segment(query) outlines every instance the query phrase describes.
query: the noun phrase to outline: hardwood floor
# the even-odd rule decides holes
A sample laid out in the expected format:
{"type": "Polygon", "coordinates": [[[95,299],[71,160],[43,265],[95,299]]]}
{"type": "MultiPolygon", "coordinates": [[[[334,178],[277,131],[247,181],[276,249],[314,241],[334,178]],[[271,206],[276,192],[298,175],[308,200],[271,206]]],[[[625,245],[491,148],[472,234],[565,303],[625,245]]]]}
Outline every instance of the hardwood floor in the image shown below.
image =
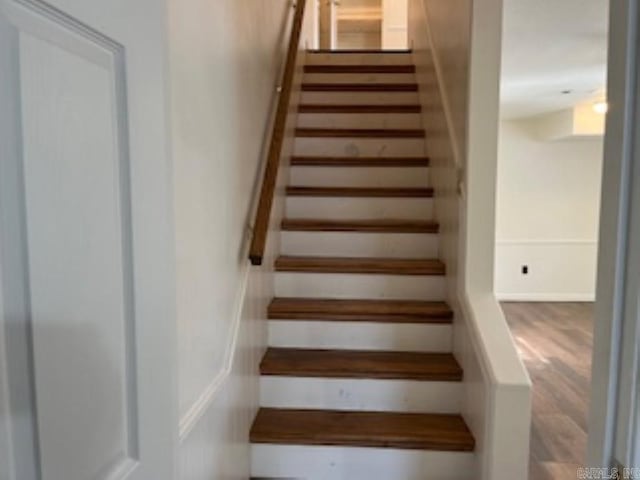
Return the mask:
{"type": "Polygon", "coordinates": [[[270,347],[263,358],[260,369],[262,375],[286,376],[312,378],[333,378],[378,379],[453,382],[462,381],[463,371],[452,354],[446,353],[398,352],[352,350],[331,350],[280,348],[270,347]]]}
{"type": "Polygon", "coordinates": [[[426,275],[441,276],[446,273],[445,264],[436,259],[416,259],[349,257],[324,257],[302,256],[286,256],[282,255],[276,259],[275,266],[276,271],[285,272],[332,273],[371,274],[406,275],[426,275]]]}
{"type": "Polygon", "coordinates": [[[475,440],[460,415],[424,414],[388,412],[301,410],[288,410],[268,408],[261,408],[253,425],[250,436],[253,443],[266,443],[292,445],[313,445],[409,449],[455,452],[473,451],[475,447],[475,440]]]}
{"type": "Polygon", "coordinates": [[[531,439],[531,459],[529,480],[567,480],[576,478],[576,469],[583,464],[586,452],[588,404],[590,392],[591,358],[593,339],[593,305],[588,303],[504,303],[502,306],[522,357],[530,374],[533,384],[533,413],[531,439]]]}

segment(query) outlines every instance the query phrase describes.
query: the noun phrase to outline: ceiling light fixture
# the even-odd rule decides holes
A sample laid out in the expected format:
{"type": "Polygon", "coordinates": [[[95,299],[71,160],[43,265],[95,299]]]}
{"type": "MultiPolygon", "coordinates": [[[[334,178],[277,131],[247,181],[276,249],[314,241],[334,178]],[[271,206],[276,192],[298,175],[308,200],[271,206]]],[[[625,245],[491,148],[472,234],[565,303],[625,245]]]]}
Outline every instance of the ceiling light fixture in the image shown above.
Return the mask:
{"type": "Polygon", "coordinates": [[[605,101],[600,101],[593,104],[593,109],[596,113],[604,115],[608,112],[608,103],[605,101]]]}

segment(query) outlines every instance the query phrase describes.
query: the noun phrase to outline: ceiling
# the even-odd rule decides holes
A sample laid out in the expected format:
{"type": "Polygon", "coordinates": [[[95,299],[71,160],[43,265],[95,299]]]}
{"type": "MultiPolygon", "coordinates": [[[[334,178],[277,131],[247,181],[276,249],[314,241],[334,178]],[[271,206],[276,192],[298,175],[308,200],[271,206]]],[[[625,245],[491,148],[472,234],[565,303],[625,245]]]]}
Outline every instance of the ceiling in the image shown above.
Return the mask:
{"type": "Polygon", "coordinates": [[[504,24],[501,100],[502,118],[516,118],[527,117],[571,107],[586,101],[595,101],[604,97],[606,77],[608,12],[608,0],[504,0],[505,9],[504,24]]]}

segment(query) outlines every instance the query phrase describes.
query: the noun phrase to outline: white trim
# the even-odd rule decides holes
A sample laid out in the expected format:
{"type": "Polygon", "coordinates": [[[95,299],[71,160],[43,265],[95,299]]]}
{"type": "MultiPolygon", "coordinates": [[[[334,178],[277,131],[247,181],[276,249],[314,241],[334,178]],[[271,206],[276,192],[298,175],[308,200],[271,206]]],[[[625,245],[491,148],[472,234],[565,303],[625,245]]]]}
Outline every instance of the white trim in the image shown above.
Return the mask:
{"type": "MultiPolygon", "coordinates": [[[[585,293],[569,292],[565,293],[551,292],[530,292],[502,293],[498,292],[495,294],[499,302],[595,302],[595,292],[585,293]]],[[[590,247],[597,248],[598,244],[598,240],[582,239],[509,239],[507,240],[496,240],[496,247],[536,247],[540,248],[557,247],[590,247]]]]}
{"type": "Polygon", "coordinates": [[[236,350],[243,313],[248,283],[251,271],[251,263],[247,260],[241,267],[239,283],[235,300],[233,313],[232,324],[228,334],[227,345],[225,351],[223,367],[215,376],[199,397],[182,417],[179,423],[179,438],[181,443],[183,442],[212,404],[229,377],[232,371],[234,363],[236,350]]]}
{"type": "MultiPolygon", "coordinates": [[[[501,309],[493,292],[495,261],[495,196],[498,146],[500,62],[501,58],[503,0],[481,0],[466,3],[470,11],[469,64],[467,93],[468,97],[467,114],[465,182],[461,189],[466,194],[460,205],[461,252],[460,257],[462,285],[460,289],[465,298],[467,310],[466,321],[473,342],[477,342],[479,357],[491,379],[486,404],[488,411],[483,441],[479,448],[484,451],[480,463],[482,479],[525,478],[528,469],[531,420],[531,381],[517,350],[501,309]]],[[[474,402],[477,388],[474,384],[469,391],[469,401],[474,402]]]]}
{"type": "Polygon", "coordinates": [[[507,245],[514,245],[512,246],[521,245],[596,245],[597,247],[598,241],[595,239],[507,239],[503,240],[496,240],[496,246],[507,245]]]}
{"type": "Polygon", "coordinates": [[[496,293],[497,301],[504,302],[581,302],[579,303],[587,302],[591,303],[595,301],[595,293],[496,293]]]}

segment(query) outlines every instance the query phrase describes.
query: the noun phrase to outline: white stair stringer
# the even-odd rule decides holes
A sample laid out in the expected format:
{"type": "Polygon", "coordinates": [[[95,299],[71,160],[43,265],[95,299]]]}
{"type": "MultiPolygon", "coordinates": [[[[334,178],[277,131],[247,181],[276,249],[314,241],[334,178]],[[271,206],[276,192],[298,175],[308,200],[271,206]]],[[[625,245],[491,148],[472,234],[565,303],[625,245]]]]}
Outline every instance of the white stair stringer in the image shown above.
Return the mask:
{"type": "Polygon", "coordinates": [[[298,127],[303,128],[334,128],[338,129],[343,128],[384,129],[394,128],[399,129],[416,129],[422,127],[421,113],[312,113],[300,113],[298,119],[298,127]]]}
{"type": "Polygon", "coordinates": [[[256,477],[310,480],[470,480],[478,476],[473,474],[475,470],[475,457],[473,453],[465,452],[446,452],[414,450],[348,447],[284,445],[268,444],[254,444],[252,455],[252,475],[256,477]]]}
{"type": "Polygon", "coordinates": [[[303,91],[301,95],[301,104],[342,105],[419,105],[419,100],[418,93],[401,91],[391,92],[364,92],[360,91],[356,92],[346,91],[303,91]]]}
{"type": "Polygon", "coordinates": [[[393,299],[408,300],[441,301],[445,300],[445,278],[441,276],[413,275],[394,275],[380,274],[374,275],[358,274],[281,272],[275,272],[275,292],[277,297],[326,298],[349,299],[393,299]]]}
{"type": "Polygon", "coordinates": [[[357,187],[371,187],[424,188],[429,187],[429,169],[425,167],[372,167],[294,166],[290,168],[290,184],[308,186],[357,187]]]}
{"type": "Polygon", "coordinates": [[[313,320],[269,320],[268,332],[269,340],[269,346],[287,348],[332,349],[380,351],[417,352],[449,353],[452,348],[452,324],[419,324],[380,322],[317,321],[313,320]]]}
{"type": "Polygon", "coordinates": [[[295,156],[321,156],[344,157],[420,157],[425,155],[425,140],[421,138],[298,138],[295,142],[295,156]]]}
{"type": "Polygon", "coordinates": [[[391,219],[414,220],[429,220],[433,218],[433,198],[376,198],[354,197],[333,197],[289,196],[286,200],[286,218],[311,218],[345,220],[364,220],[369,219],[376,220],[391,219]]]}
{"type": "Polygon", "coordinates": [[[314,378],[271,376],[262,376],[260,381],[261,407],[305,409],[341,410],[455,414],[461,410],[461,382],[364,379],[314,378]]]}
{"type": "Polygon", "coordinates": [[[438,234],[388,233],[330,232],[307,232],[287,231],[281,233],[281,251],[282,255],[303,256],[358,257],[398,258],[412,258],[421,259],[438,258],[438,234]]]}

